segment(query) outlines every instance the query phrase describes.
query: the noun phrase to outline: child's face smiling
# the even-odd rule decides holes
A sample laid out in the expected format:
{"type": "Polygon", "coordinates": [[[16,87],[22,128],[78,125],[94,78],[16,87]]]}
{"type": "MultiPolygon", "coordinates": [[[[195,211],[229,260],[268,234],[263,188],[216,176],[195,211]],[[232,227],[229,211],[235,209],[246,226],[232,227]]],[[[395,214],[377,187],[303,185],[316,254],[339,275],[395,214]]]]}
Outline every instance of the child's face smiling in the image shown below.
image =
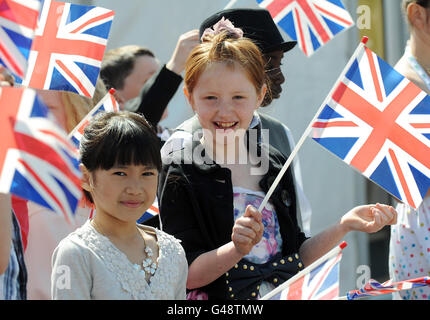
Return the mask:
{"type": "Polygon", "coordinates": [[[140,165],[125,165],[123,166],[115,166],[108,170],[99,169],[93,172],[93,185],[92,190],[89,190],[93,198],[96,208],[98,214],[102,212],[125,222],[136,221],[152,204],[156,196],[158,173],[157,169],[140,165]]]}
{"type": "Polygon", "coordinates": [[[247,130],[252,120],[254,111],[259,107],[263,99],[266,88],[264,86],[259,93],[256,88],[249,78],[245,70],[239,65],[230,66],[225,63],[219,62],[211,65],[201,74],[190,96],[188,93],[189,101],[193,109],[197,114],[202,128],[209,130],[215,140],[216,133],[224,135],[233,134],[240,129],[247,130]]]}

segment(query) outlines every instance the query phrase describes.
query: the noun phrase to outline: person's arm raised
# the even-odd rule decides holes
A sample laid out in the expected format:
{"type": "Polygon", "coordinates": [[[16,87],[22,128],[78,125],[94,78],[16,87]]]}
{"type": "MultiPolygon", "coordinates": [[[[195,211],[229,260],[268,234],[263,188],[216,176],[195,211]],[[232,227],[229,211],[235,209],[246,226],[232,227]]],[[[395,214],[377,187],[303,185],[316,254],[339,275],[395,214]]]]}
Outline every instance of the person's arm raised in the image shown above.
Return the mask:
{"type": "Polygon", "coordinates": [[[175,73],[179,75],[182,73],[185,68],[186,61],[188,57],[191,52],[199,43],[199,30],[195,29],[182,34],[179,38],[175,49],[170,59],[166,64],[166,68],[175,73]]]}
{"type": "Polygon", "coordinates": [[[180,36],[174,51],[168,63],[157,71],[145,84],[141,90],[139,97],[126,102],[127,109],[142,113],[149,122],[150,122],[155,128],[162,119],[164,112],[177,90],[183,79],[181,75],[184,69],[187,58],[193,48],[199,43],[198,36],[198,30],[192,30],[185,33],[180,36]]]}

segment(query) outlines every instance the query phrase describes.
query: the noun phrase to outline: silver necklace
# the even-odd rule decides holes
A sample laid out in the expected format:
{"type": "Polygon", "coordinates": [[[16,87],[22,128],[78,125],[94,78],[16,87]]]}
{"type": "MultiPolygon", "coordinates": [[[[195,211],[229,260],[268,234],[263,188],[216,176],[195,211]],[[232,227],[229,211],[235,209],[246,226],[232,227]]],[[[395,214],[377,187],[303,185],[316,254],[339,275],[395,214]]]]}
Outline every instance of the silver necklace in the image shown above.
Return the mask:
{"type": "Polygon", "coordinates": [[[146,241],[145,243],[145,253],[147,257],[142,263],[143,269],[145,272],[146,273],[152,275],[154,274],[157,268],[157,265],[152,259],[153,254],[152,249],[146,246],[146,241]]]}
{"type": "Polygon", "coordinates": [[[142,234],[142,237],[144,241],[145,247],[144,252],[146,256],[146,257],[143,261],[141,266],[137,264],[134,264],[135,269],[138,270],[142,268],[145,274],[147,274],[151,276],[156,272],[157,266],[156,262],[152,261],[153,252],[151,248],[147,246],[146,241],[142,234]]]}
{"type": "MultiPolygon", "coordinates": [[[[152,260],[153,253],[152,249],[147,246],[146,241],[142,235],[143,240],[144,242],[145,248],[144,250],[146,257],[143,261],[141,266],[137,264],[133,264],[134,268],[137,270],[141,269],[144,269],[139,271],[144,271],[144,273],[152,276],[155,272],[157,268],[157,264],[152,260]]],[[[95,221],[94,218],[91,222],[94,228],[99,231],[100,234],[104,235],[104,233],[100,227],[95,221]]]]}

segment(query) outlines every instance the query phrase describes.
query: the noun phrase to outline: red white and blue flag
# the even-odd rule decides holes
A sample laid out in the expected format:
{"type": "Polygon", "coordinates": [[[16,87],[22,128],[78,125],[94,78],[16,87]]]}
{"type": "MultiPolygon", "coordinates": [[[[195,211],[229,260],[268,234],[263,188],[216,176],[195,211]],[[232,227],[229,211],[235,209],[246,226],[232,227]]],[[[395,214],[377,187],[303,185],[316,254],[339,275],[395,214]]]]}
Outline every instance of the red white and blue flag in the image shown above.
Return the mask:
{"type": "Polygon", "coordinates": [[[159,210],[158,198],[156,198],[150,208],[139,218],[137,222],[141,224],[155,216],[158,216],[160,211],[159,210]]]}
{"type": "Polygon", "coordinates": [[[418,207],[430,186],[430,97],[414,84],[400,74],[368,48],[363,45],[357,52],[356,57],[344,71],[345,76],[340,79],[339,84],[334,86],[333,93],[328,96],[322,111],[313,125],[312,138],[347,163],[397,198],[415,208],[418,207]]]}
{"type": "Polygon", "coordinates": [[[382,295],[400,291],[405,290],[414,289],[425,286],[430,286],[430,277],[423,277],[419,278],[395,282],[389,280],[381,284],[372,278],[363,288],[357,290],[349,291],[346,296],[347,300],[351,300],[358,299],[364,297],[382,295]]]}
{"type": "Polygon", "coordinates": [[[27,68],[27,64],[37,24],[41,4],[40,0],[0,0],[0,63],[6,67],[13,74],[21,78],[23,77],[27,68]]]}
{"type": "Polygon", "coordinates": [[[335,37],[336,35],[354,25],[354,21],[340,0],[257,0],[260,7],[265,8],[269,11],[276,24],[278,24],[293,40],[297,41],[300,47],[306,56],[310,56],[318,49],[335,37]]]}
{"type": "Polygon", "coordinates": [[[113,11],[99,7],[81,5],[45,0],[40,15],[38,26],[29,57],[27,73],[22,83],[26,86],[39,89],[70,91],[88,97],[92,97],[94,93],[112,22],[114,15],[113,11]]]}
{"type": "Polygon", "coordinates": [[[115,100],[114,95],[115,90],[111,89],[99,102],[81,121],[74,129],[70,132],[69,137],[76,148],[79,149],[81,138],[82,138],[84,129],[88,125],[92,118],[100,112],[118,112],[120,109],[119,103],[115,100]]]}
{"type": "Polygon", "coordinates": [[[82,196],[78,155],[75,149],[69,141],[66,134],[60,127],[56,125],[48,109],[38,98],[34,90],[25,88],[2,87],[0,91],[0,104],[2,108],[0,115],[0,128],[2,140],[0,147],[0,193],[11,193],[21,198],[32,201],[64,216],[67,221],[71,222],[76,208],[82,196]]]}
{"type": "Polygon", "coordinates": [[[333,300],[339,298],[339,273],[340,263],[342,256],[342,250],[347,246],[345,241],[324,256],[306,268],[277,288],[262,298],[262,300],[333,300]]]}

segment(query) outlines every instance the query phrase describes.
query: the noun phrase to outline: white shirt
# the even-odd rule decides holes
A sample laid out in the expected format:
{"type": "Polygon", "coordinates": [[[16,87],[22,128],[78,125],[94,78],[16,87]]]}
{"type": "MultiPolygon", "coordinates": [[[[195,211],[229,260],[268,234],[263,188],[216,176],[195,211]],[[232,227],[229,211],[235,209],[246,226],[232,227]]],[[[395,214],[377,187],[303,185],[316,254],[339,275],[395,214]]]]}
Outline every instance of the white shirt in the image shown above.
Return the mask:
{"type": "Polygon", "coordinates": [[[67,222],[64,217],[46,208],[29,201],[28,206],[29,223],[28,244],[24,256],[28,274],[27,291],[27,299],[32,300],[47,300],[51,299],[51,260],[54,250],[62,240],[69,234],[81,226],[88,220],[90,209],[78,207],[75,214],[74,219],[71,223],[67,222]]]}
{"type": "Polygon", "coordinates": [[[159,249],[158,266],[149,283],[147,282],[145,272],[135,267],[123,252],[118,249],[108,238],[97,232],[88,220],[83,226],[62,240],[54,252],[51,282],[52,299],[71,300],[101,300],[177,300],[186,298],[186,283],[188,271],[188,266],[184,251],[178,240],[164,232],[150,227],[156,234],[159,249]]]}

